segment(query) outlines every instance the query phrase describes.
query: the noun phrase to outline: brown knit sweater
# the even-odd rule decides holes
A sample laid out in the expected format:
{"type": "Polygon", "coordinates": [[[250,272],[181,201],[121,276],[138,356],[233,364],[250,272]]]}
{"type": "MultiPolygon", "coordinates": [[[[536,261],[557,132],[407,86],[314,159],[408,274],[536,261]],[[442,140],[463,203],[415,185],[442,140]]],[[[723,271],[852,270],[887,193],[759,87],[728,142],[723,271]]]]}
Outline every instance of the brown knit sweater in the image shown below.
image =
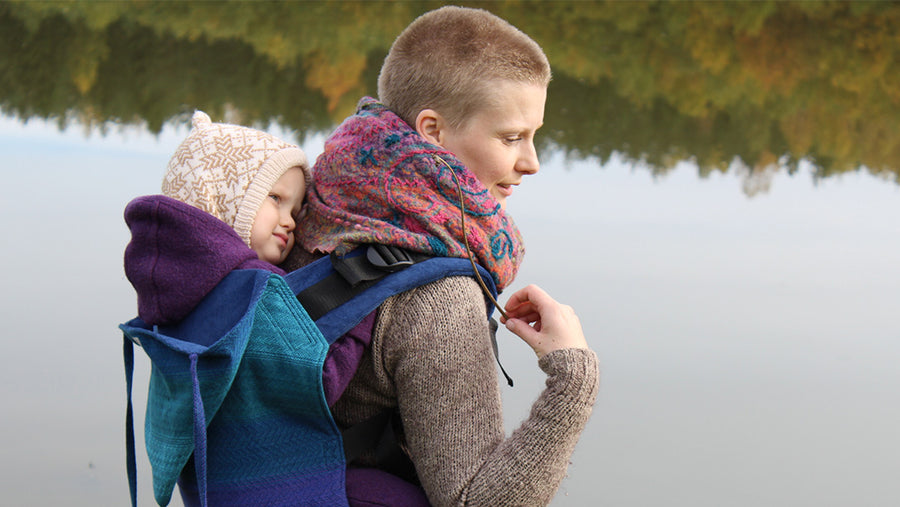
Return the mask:
{"type": "Polygon", "coordinates": [[[545,505],[550,502],[566,472],[568,461],[592,410],[598,388],[598,358],[591,350],[567,349],[549,353],[538,362],[547,375],[546,388],[533,405],[529,418],[507,438],[504,433],[498,377],[480,288],[471,277],[449,277],[389,298],[379,309],[372,342],[346,392],[332,409],[337,423],[344,427],[356,424],[388,408],[398,407],[403,426],[400,442],[411,458],[430,502],[435,505],[477,505],[482,506],[545,505]]]}

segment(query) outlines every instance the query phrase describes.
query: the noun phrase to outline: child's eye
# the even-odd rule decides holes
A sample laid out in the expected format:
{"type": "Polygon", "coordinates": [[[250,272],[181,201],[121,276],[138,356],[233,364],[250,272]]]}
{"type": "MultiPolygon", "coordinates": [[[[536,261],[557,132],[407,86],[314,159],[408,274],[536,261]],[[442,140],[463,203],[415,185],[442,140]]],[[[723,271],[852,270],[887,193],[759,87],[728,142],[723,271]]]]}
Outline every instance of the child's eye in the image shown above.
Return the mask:
{"type": "Polygon", "coordinates": [[[279,196],[275,194],[269,194],[268,197],[273,200],[274,200],[275,203],[279,203],[281,200],[280,196],[279,196]]]}

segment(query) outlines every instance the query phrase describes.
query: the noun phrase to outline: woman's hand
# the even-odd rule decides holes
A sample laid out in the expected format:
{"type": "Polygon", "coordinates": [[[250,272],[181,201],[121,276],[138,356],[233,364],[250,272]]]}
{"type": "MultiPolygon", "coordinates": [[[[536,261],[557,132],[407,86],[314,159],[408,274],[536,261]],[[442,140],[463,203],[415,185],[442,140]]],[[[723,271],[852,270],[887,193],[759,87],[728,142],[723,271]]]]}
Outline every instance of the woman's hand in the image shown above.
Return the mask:
{"type": "Polygon", "coordinates": [[[588,348],[579,319],[571,307],[557,302],[536,285],[530,285],[512,294],[504,308],[510,319],[501,318],[501,322],[511,331],[532,347],[539,359],[548,353],[556,350],[570,348],[588,348]]]}

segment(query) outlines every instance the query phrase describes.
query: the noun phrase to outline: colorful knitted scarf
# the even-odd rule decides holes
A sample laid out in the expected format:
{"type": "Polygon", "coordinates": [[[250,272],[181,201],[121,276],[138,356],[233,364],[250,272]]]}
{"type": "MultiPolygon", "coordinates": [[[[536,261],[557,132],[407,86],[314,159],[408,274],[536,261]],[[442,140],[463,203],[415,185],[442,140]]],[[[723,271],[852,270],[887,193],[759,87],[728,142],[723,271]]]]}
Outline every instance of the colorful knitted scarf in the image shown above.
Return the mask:
{"type": "Polygon", "coordinates": [[[462,189],[466,231],[470,248],[477,262],[491,273],[499,289],[506,287],[514,279],[524,254],[522,239],[515,225],[482,183],[451,153],[426,141],[400,118],[374,99],[366,97],[360,101],[357,113],[346,119],[326,141],[323,154],[319,156],[314,167],[314,186],[308,197],[308,213],[298,226],[297,238],[308,251],[343,254],[362,244],[375,243],[388,244],[431,255],[467,258],[462,229],[458,187],[451,171],[455,172],[462,189]]]}

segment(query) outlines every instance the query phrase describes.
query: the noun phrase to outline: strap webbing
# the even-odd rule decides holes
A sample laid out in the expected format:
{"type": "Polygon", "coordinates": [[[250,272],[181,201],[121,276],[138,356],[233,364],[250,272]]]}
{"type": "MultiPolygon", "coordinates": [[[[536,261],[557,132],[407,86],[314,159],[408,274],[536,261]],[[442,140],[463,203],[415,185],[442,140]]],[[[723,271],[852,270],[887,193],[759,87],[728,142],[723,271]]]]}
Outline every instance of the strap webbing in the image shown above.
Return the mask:
{"type": "Polygon", "coordinates": [[[389,274],[406,268],[414,264],[432,258],[427,255],[408,251],[397,247],[375,244],[365,249],[364,253],[361,251],[342,256],[331,255],[331,263],[334,271],[323,279],[297,294],[297,298],[312,319],[316,320],[355,297],[389,274]]]}
{"type": "Polygon", "coordinates": [[[355,460],[367,451],[374,451],[375,467],[387,471],[407,481],[415,484],[419,483],[414,466],[410,459],[402,449],[394,429],[394,425],[402,425],[396,408],[384,410],[372,417],[342,431],[342,436],[345,454],[345,459],[348,466],[352,466],[355,460]]]}
{"type": "Polygon", "coordinates": [[[363,452],[372,448],[373,442],[378,442],[384,432],[384,427],[390,423],[391,410],[384,410],[378,414],[364,421],[341,431],[344,449],[345,460],[348,465],[352,464],[363,452]]]}
{"type": "Polygon", "coordinates": [[[350,285],[340,273],[334,272],[322,280],[297,294],[297,299],[313,320],[317,320],[334,309],[348,301],[357,294],[374,284],[378,280],[371,280],[354,286],[350,285]]]}
{"type": "MultiPolygon", "coordinates": [[[[374,244],[365,249],[364,254],[359,250],[345,256],[331,255],[332,272],[321,280],[298,293],[296,297],[312,319],[317,321],[323,316],[357,296],[392,272],[400,271],[412,265],[432,258],[430,256],[387,245],[374,244]]],[[[496,333],[498,326],[496,320],[490,318],[490,332],[493,350],[497,363],[509,386],[513,386],[513,382],[500,361],[496,333]]]]}

